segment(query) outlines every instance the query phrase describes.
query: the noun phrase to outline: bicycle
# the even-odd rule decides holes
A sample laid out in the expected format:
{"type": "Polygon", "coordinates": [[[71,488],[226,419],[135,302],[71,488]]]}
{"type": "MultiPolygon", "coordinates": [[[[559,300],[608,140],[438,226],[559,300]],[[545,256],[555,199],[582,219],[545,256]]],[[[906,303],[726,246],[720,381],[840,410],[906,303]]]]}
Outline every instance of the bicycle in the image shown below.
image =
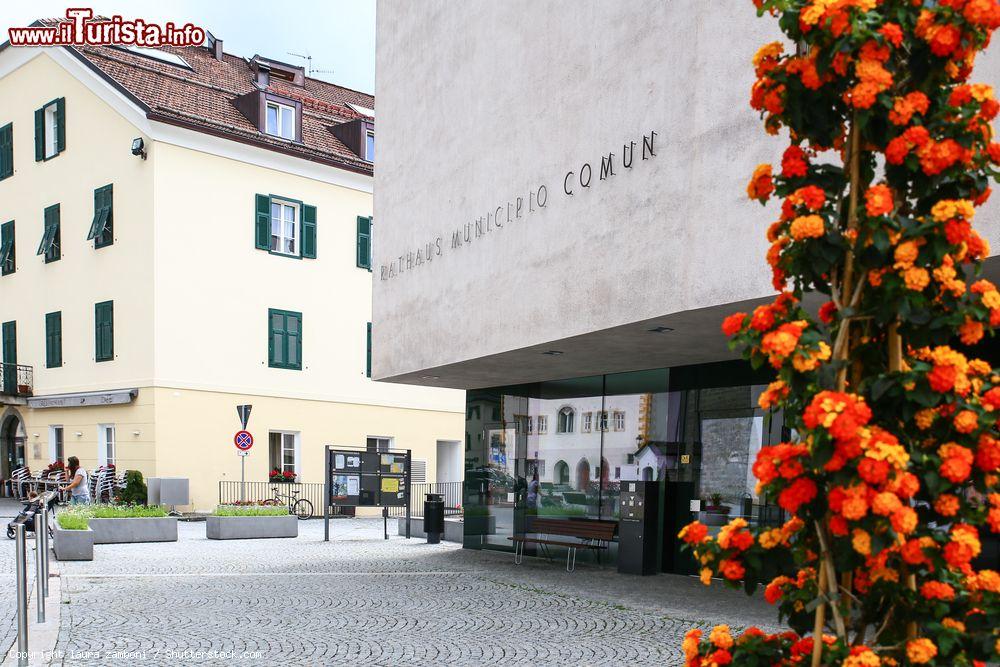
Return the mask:
{"type": "Polygon", "coordinates": [[[281,504],[283,500],[287,500],[289,514],[293,514],[300,520],[304,520],[312,518],[314,510],[313,505],[309,500],[302,498],[297,498],[299,490],[291,490],[289,494],[280,494],[277,487],[271,487],[275,497],[262,501],[261,504],[267,506],[277,506],[281,504]]]}

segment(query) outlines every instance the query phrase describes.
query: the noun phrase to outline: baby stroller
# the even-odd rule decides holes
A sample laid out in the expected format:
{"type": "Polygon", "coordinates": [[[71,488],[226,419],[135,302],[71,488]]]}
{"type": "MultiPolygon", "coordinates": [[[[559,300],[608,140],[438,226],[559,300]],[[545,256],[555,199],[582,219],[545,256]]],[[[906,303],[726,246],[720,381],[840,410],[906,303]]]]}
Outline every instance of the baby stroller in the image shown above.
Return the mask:
{"type": "Polygon", "coordinates": [[[36,515],[40,514],[41,510],[41,500],[37,498],[24,501],[24,509],[7,525],[7,537],[10,539],[15,539],[16,533],[15,525],[22,524],[25,526],[26,533],[34,533],[36,525],[36,515]]]}

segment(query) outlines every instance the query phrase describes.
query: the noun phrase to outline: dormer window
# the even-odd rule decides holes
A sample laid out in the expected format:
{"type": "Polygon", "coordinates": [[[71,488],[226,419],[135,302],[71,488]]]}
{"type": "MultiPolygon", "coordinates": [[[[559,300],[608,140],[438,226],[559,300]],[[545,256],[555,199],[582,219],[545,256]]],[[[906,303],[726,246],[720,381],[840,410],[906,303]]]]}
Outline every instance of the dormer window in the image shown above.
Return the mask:
{"type": "Polygon", "coordinates": [[[375,154],[375,138],[374,131],[368,131],[366,134],[365,155],[365,159],[370,162],[374,162],[375,154]]]}
{"type": "Polygon", "coordinates": [[[266,117],[265,132],[268,134],[290,140],[295,140],[296,136],[295,124],[296,116],[296,112],[294,107],[272,101],[268,101],[266,105],[266,117]]]}

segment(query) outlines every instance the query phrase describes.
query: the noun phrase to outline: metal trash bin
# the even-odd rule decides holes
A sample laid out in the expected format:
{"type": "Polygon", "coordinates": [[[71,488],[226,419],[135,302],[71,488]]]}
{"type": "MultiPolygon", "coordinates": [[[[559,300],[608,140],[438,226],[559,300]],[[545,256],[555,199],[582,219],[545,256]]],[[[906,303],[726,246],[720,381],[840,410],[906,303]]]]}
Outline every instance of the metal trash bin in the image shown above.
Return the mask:
{"type": "Polygon", "coordinates": [[[440,543],[442,535],[444,532],[444,507],[443,494],[433,493],[427,493],[424,505],[424,530],[427,536],[427,544],[434,544],[440,543]]]}

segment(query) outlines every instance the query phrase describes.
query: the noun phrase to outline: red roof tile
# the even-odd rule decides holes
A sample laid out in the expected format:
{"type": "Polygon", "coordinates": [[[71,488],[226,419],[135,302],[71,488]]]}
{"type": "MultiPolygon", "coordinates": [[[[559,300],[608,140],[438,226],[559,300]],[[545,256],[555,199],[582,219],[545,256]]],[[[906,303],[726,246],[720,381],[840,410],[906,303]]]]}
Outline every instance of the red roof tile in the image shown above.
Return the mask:
{"type": "MultiPolygon", "coordinates": [[[[372,164],[353,153],[329,130],[332,126],[361,117],[348,104],[374,108],[374,96],[306,76],[303,87],[273,77],[267,91],[303,102],[302,143],[292,142],[264,134],[235,107],[234,99],[257,88],[249,60],[227,53],[218,61],[208,47],[157,47],[162,51],[181,57],[192,69],[185,68],[112,46],[82,46],[65,48],[126,92],[143,106],[150,119],[173,124],[366,174],[372,174],[372,164]]],[[[42,20],[41,24],[54,25],[55,20],[42,20]]]]}

